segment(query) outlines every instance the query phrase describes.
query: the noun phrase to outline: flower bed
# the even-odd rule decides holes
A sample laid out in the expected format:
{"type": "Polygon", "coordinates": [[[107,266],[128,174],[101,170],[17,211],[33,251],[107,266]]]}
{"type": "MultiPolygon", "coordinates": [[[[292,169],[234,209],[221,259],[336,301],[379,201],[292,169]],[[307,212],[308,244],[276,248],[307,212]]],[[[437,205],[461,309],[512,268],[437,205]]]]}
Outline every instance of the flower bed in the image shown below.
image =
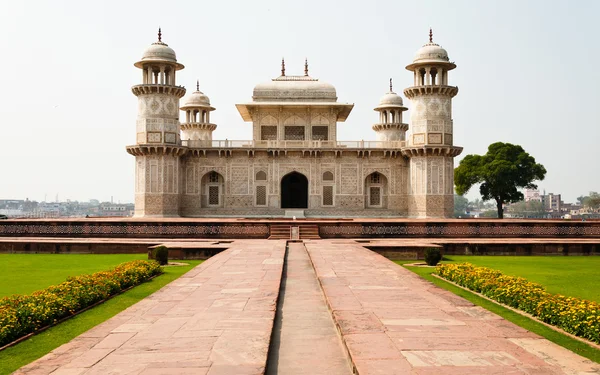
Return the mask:
{"type": "Polygon", "coordinates": [[[42,328],[53,324],[66,317],[70,316],[95,303],[99,302],[128,288],[139,284],[163,272],[158,263],[154,261],[137,260],[123,263],[111,270],[99,272],[89,275],[82,275],[68,278],[64,283],[35,292],[30,295],[16,295],[0,298],[0,347],[42,328]]]}
{"type": "Polygon", "coordinates": [[[496,301],[528,313],[538,318],[542,321],[560,328],[567,332],[600,344],[600,303],[548,293],[542,285],[531,282],[521,277],[509,276],[499,271],[484,267],[477,267],[467,263],[461,264],[446,264],[437,266],[435,273],[441,277],[471,290],[482,294],[496,301]]]}

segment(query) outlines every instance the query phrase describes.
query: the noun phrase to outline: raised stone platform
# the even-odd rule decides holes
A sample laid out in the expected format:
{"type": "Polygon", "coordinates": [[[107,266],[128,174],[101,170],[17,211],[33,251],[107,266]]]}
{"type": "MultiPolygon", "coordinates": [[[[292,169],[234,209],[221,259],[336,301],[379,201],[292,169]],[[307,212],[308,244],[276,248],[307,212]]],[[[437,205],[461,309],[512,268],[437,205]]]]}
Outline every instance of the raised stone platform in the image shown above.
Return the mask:
{"type": "Polygon", "coordinates": [[[496,254],[537,255],[600,254],[600,221],[528,220],[503,220],[485,219],[471,220],[451,219],[443,220],[379,219],[270,219],[197,218],[145,219],[60,219],[6,220],[0,221],[0,252],[102,253],[119,252],[139,253],[167,242],[173,249],[173,257],[181,259],[205,259],[226,248],[225,240],[240,239],[291,239],[292,227],[296,227],[300,239],[336,238],[369,241],[367,247],[393,259],[420,258],[427,247],[442,247],[445,254],[496,254]],[[195,242],[195,244],[180,244],[187,241],[195,242]],[[212,245],[201,242],[213,240],[212,245]]]}
{"type": "Polygon", "coordinates": [[[291,245],[289,255],[285,256],[284,241],[240,240],[156,293],[22,369],[16,374],[264,374],[267,368],[269,374],[350,374],[353,366],[356,374],[449,374],[555,375],[564,374],[600,374],[600,366],[552,343],[421,279],[416,275],[355,242],[344,240],[324,240],[291,245]],[[329,328],[333,319],[339,333],[329,328]],[[280,324],[278,330],[273,332],[274,323],[280,324]]]}

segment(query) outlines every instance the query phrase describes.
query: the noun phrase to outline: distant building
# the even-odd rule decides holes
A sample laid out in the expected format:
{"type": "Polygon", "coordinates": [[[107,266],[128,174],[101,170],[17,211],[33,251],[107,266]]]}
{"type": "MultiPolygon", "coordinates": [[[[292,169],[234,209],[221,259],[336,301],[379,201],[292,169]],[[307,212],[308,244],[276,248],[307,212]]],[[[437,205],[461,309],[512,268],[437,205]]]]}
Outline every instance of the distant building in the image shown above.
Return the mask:
{"type": "Polygon", "coordinates": [[[537,189],[525,189],[524,194],[524,198],[525,202],[536,201],[542,201],[542,197],[537,189]]]}
{"type": "Polygon", "coordinates": [[[98,210],[96,214],[97,216],[110,217],[124,217],[133,216],[134,210],[134,204],[129,203],[123,204],[117,204],[108,202],[104,202],[99,205],[98,210]]]}
{"type": "Polygon", "coordinates": [[[561,194],[556,194],[550,193],[542,196],[542,201],[546,210],[549,210],[555,212],[561,212],[561,208],[563,203],[561,200],[561,194]]]}

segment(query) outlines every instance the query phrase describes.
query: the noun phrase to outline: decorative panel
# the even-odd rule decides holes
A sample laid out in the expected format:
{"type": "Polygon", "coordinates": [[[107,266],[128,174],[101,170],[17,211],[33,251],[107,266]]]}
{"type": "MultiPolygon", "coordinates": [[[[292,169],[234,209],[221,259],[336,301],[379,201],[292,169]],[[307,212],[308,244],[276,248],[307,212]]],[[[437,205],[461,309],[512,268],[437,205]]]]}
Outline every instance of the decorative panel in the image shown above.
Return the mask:
{"type": "Polygon", "coordinates": [[[277,140],[277,126],[261,126],[261,140],[277,140]]]}
{"type": "Polygon", "coordinates": [[[331,185],[325,185],[327,186],[323,186],[323,194],[322,201],[323,206],[333,206],[334,202],[333,201],[333,186],[331,185]]]}
{"type": "Polygon", "coordinates": [[[171,132],[165,132],[164,136],[165,138],[165,143],[169,143],[173,144],[176,143],[176,134],[171,132]]]}
{"type": "Polygon", "coordinates": [[[341,166],[341,194],[358,194],[358,170],[357,166],[341,166]]]}
{"type": "Polygon", "coordinates": [[[321,140],[326,141],[329,139],[328,134],[328,127],[326,126],[312,126],[312,139],[315,140],[321,140]]]}
{"type": "Polygon", "coordinates": [[[219,186],[216,186],[212,185],[214,186],[209,186],[208,193],[208,204],[211,205],[219,205],[219,186]]]}
{"type": "Polygon", "coordinates": [[[248,192],[249,188],[248,173],[249,170],[247,166],[231,166],[231,195],[244,195],[250,193],[248,192]]]}
{"type": "Polygon", "coordinates": [[[428,136],[428,143],[435,144],[441,144],[442,142],[442,134],[440,133],[429,133],[428,136]]]}
{"type": "Polygon", "coordinates": [[[414,134],[413,137],[413,144],[417,145],[426,143],[425,142],[425,139],[424,134],[414,134]]]}
{"type": "Polygon", "coordinates": [[[372,186],[369,190],[369,205],[372,206],[380,206],[381,204],[381,187],[376,186],[372,186]]]}
{"type": "Polygon", "coordinates": [[[150,143],[159,143],[161,142],[161,138],[162,136],[160,132],[148,132],[147,135],[147,142],[150,143]]]}
{"type": "Polygon", "coordinates": [[[256,205],[259,206],[265,206],[267,202],[266,197],[266,186],[264,185],[259,185],[257,186],[256,187],[256,205]]]}
{"type": "Polygon", "coordinates": [[[305,140],[305,127],[303,126],[285,126],[285,140],[305,140]]]}

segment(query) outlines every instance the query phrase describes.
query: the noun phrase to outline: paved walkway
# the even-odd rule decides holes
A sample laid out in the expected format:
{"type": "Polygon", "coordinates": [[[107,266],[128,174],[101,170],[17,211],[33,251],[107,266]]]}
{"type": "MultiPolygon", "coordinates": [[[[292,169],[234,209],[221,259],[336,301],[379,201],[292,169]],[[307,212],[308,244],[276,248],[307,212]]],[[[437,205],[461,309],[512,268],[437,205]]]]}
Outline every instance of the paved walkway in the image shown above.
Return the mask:
{"type": "Polygon", "coordinates": [[[345,349],[336,329],[305,247],[302,243],[291,243],[286,258],[286,263],[274,331],[267,371],[268,375],[282,374],[291,375],[307,374],[348,375],[352,373],[345,349]]]}
{"type": "Polygon", "coordinates": [[[284,241],[244,240],[232,242],[231,248],[215,256],[154,294],[40,359],[20,369],[17,374],[234,374],[293,373],[330,374],[345,373],[342,360],[345,344],[358,374],[426,374],[581,375],[600,374],[600,366],[552,343],[427,282],[392,262],[350,240],[310,241],[305,245],[315,270],[314,275],[302,245],[292,245],[289,252],[287,276],[280,291],[285,251],[284,241]],[[280,320],[276,320],[277,299],[281,291],[280,320]],[[328,311],[317,287],[317,277],[324,293],[328,311]],[[332,320],[343,337],[334,335],[332,320]]]}
{"type": "Polygon", "coordinates": [[[351,241],[310,241],[306,245],[333,314],[359,374],[408,374],[415,375],[438,374],[450,375],[477,374],[500,374],[505,375],[528,374],[544,375],[573,374],[600,374],[600,366],[513,324],[451,293],[436,287],[407,270],[351,241]]]}
{"type": "Polygon", "coordinates": [[[232,248],[210,259],[154,294],[40,359],[19,370],[18,374],[171,374],[241,374],[259,374],[264,373],[280,284],[285,250],[285,241],[248,241],[235,241],[232,248]]]}

